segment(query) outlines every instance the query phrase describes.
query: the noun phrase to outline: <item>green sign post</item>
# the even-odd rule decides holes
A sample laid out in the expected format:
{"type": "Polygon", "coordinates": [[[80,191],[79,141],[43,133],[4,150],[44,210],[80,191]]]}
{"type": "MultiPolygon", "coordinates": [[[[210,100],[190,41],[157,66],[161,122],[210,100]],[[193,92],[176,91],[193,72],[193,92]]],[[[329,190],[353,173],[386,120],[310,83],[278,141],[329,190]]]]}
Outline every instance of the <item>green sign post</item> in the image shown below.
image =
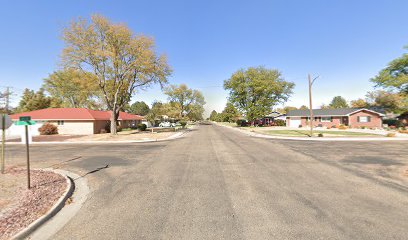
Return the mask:
{"type": "Polygon", "coordinates": [[[18,119],[20,120],[16,122],[15,125],[21,126],[25,126],[25,134],[26,146],[27,164],[27,184],[29,190],[30,188],[30,164],[29,145],[29,141],[28,126],[33,125],[37,124],[36,123],[35,121],[32,121],[30,116],[23,116],[18,119]]]}

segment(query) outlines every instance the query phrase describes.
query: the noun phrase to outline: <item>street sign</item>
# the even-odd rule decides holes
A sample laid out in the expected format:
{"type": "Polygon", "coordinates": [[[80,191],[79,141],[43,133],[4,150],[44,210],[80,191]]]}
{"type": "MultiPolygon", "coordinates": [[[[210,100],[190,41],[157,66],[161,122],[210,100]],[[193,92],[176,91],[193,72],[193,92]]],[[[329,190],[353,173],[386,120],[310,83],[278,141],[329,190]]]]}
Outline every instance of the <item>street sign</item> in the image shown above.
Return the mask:
{"type": "Polygon", "coordinates": [[[12,121],[10,117],[8,115],[4,114],[3,114],[0,120],[0,129],[7,129],[12,125],[12,121]]]}
{"type": "Polygon", "coordinates": [[[30,121],[31,119],[31,117],[29,116],[21,116],[20,118],[19,116],[19,121],[30,121]]]}
{"type": "Polygon", "coordinates": [[[26,126],[35,125],[36,123],[35,121],[31,120],[27,121],[18,121],[14,123],[15,125],[20,126],[26,126]]]}

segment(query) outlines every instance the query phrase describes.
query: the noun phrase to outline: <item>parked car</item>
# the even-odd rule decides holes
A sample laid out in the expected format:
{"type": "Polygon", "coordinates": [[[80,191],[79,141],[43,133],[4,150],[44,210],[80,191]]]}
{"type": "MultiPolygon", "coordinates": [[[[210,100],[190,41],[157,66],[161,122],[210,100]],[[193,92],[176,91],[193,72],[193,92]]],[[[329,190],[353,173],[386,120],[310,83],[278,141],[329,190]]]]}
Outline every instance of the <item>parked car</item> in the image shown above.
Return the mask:
{"type": "Polygon", "coordinates": [[[159,127],[176,127],[176,124],[175,123],[165,122],[161,122],[159,125],[159,127]]]}

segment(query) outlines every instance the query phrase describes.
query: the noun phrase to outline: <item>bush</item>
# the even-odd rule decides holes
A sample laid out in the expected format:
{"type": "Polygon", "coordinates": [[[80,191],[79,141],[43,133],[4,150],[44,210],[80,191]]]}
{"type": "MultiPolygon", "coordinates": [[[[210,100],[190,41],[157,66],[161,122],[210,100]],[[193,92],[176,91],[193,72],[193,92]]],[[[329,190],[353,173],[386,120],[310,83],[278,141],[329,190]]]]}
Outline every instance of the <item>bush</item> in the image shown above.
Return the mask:
{"type": "Polygon", "coordinates": [[[147,125],[145,124],[139,123],[141,124],[137,124],[137,129],[141,131],[145,131],[147,129],[147,125]]]}
{"type": "Polygon", "coordinates": [[[399,133],[408,134],[408,130],[407,130],[402,129],[398,131],[399,133]]]}
{"type": "Polygon", "coordinates": [[[319,133],[318,136],[319,137],[323,137],[323,133],[319,133]]]}
{"type": "Polygon", "coordinates": [[[246,120],[240,119],[239,118],[236,122],[237,126],[239,126],[243,127],[247,125],[247,124],[246,120]]]}
{"type": "Polygon", "coordinates": [[[395,137],[396,135],[396,133],[388,133],[387,132],[386,137],[395,137]]]}
{"type": "Polygon", "coordinates": [[[286,124],[284,120],[280,119],[276,119],[275,121],[274,119],[274,126],[286,126],[286,124]]]}
{"type": "Polygon", "coordinates": [[[395,126],[397,128],[402,127],[405,125],[402,122],[396,119],[384,119],[383,122],[383,124],[386,124],[391,127],[391,126],[395,126]]]}
{"type": "MultiPolygon", "coordinates": [[[[111,121],[107,121],[104,128],[106,134],[107,133],[111,133],[110,129],[111,125],[111,121]]],[[[117,132],[121,132],[123,128],[119,125],[117,125],[117,132]]]]}
{"type": "Polygon", "coordinates": [[[347,128],[348,127],[342,124],[340,125],[339,125],[338,129],[342,130],[346,130],[347,128]]]}
{"type": "Polygon", "coordinates": [[[179,122],[183,129],[184,127],[185,129],[185,127],[187,124],[187,122],[185,121],[179,121],[179,122]]]}
{"type": "Polygon", "coordinates": [[[40,133],[40,135],[53,135],[58,134],[58,127],[55,125],[47,122],[42,125],[44,126],[42,126],[38,129],[40,133]]]}

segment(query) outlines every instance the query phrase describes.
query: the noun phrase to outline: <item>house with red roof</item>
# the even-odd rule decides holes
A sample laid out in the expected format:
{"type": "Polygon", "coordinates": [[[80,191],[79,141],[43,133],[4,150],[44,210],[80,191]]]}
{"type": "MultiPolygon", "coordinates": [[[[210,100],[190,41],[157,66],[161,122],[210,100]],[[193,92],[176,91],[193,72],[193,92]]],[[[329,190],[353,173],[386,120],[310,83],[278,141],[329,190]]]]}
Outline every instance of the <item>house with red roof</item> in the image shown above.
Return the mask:
{"type": "MultiPolygon", "coordinates": [[[[15,114],[10,116],[13,121],[18,121],[20,116],[30,116],[31,119],[42,125],[43,123],[48,122],[57,125],[59,134],[76,135],[82,135],[97,134],[103,132],[110,124],[111,112],[107,111],[100,111],[81,108],[49,108],[45,109],[37,110],[34,111],[15,114]]],[[[119,124],[122,128],[128,128],[132,126],[135,126],[143,120],[143,117],[124,112],[120,112],[118,120],[119,124]]]]}

